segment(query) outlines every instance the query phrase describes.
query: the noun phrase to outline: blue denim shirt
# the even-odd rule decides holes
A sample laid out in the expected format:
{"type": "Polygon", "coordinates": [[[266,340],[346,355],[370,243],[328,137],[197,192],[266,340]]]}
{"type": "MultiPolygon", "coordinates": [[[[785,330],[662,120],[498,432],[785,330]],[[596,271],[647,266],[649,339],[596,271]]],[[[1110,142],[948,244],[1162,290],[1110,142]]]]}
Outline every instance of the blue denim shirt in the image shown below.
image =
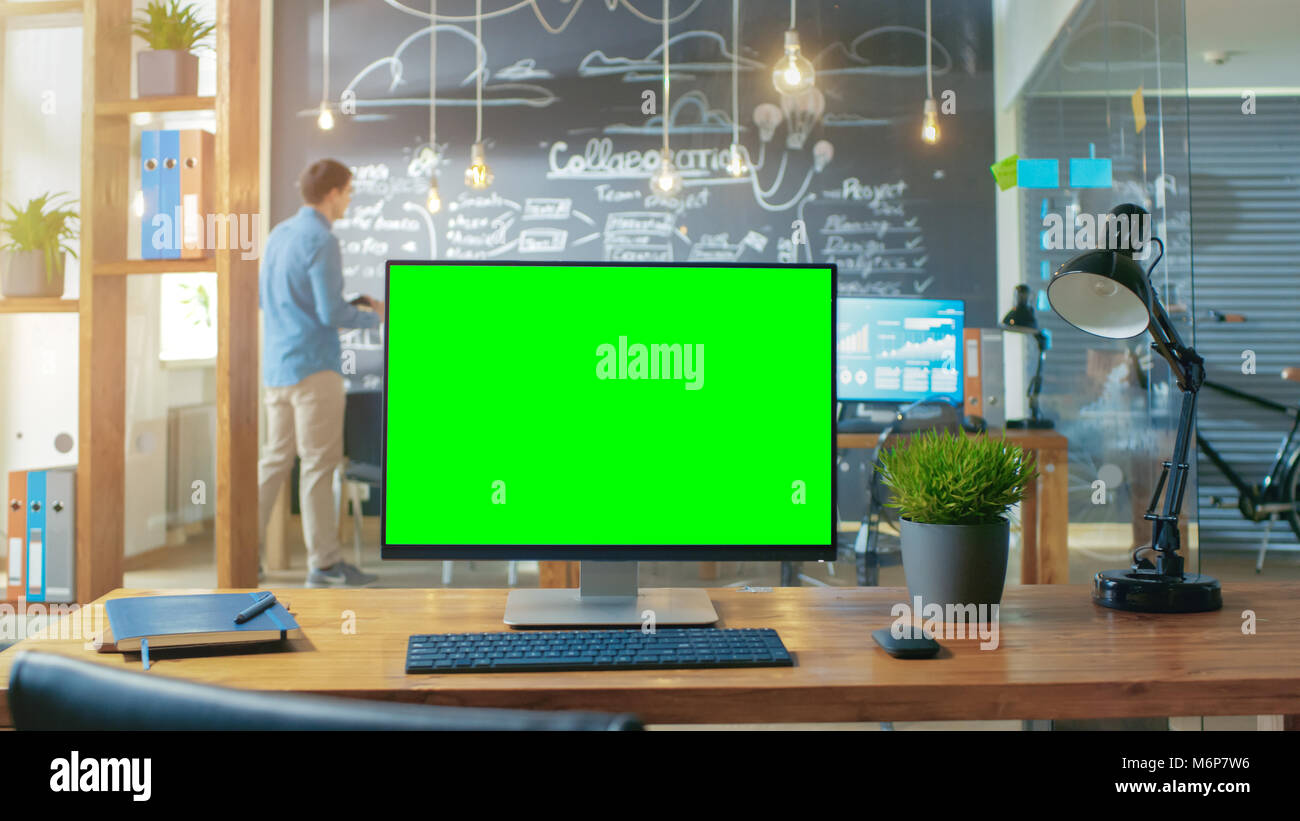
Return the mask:
{"type": "Polygon", "coordinates": [[[295,216],[277,225],[266,240],[259,276],[259,304],[264,314],[262,376],[266,387],[292,386],[314,373],[325,371],[340,372],[341,352],[338,330],[342,328],[374,328],[380,325],[377,313],[358,309],[343,300],[342,258],[338,240],[331,234],[329,222],[314,208],[304,205],[295,216]]]}

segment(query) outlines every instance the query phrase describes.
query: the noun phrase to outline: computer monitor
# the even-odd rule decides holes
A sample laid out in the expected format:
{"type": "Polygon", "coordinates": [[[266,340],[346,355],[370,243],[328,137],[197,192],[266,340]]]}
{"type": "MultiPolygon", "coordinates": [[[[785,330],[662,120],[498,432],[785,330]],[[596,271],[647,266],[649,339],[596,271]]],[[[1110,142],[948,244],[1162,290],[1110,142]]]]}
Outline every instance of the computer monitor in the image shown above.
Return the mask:
{"type": "Polygon", "coordinates": [[[580,590],[515,590],[510,595],[505,621],[512,625],[639,624],[652,616],[656,624],[712,623],[717,617],[704,590],[639,590],[635,564],[641,560],[720,561],[830,560],[834,558],[835,271],[832,265],[747,265],[643,263],[388,262],[387,269],[381,529],[383,559],[581,560],[580,590]]]}
{"type": "Polygon", "coordinates": [[[946,400],[960,408],[963,402],[962,353],[964,306],[960,300],[871,297],[841,297],[838,301],[836,329],[836,377],[838,398],[843,401],[902,404],[924,399],[946,400]]]}

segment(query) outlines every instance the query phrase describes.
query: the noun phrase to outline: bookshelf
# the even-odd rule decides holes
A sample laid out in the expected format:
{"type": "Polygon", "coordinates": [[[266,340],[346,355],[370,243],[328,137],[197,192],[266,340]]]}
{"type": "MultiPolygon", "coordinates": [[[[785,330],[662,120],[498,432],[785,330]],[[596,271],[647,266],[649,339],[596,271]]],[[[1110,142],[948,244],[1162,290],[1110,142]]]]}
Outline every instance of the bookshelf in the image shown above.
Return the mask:
{"type": "Polygon", "coordinates": [[[45,313],[76,312],[80,309],[78,299],[20,297],[18,298],[0,298],[0,314],[45,313]]]}
{"type": "Polygon", "coordinates": [[[127,276],[193,272],[216,272],[218,294],[216,553],[219,587],[255,587],[257,582],[257,260],[244,260],[239,250],[217,249],[210,258],[179,260],[128,260],[129,205],[135,181],[130,176],[132,152],[131,114],[211,110],[216,117],[214,210],[218,213],[259,214],[259,67],[262,0],[217,0],[217,95],[131,99],[132,67],[131,0],[86,0],[82,6],[84,63],[82,154],[82,258],[80,316],[79,435],[77,550],[77,596],[88,602],[123,584],[124,518],[126,292],[127,276]]]}

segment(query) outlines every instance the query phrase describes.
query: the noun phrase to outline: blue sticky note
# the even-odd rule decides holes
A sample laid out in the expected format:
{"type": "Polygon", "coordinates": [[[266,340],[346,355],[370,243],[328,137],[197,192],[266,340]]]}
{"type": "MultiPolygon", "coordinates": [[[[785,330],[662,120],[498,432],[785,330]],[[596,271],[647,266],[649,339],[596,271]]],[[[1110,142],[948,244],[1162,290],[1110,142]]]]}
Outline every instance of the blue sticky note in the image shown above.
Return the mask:
{"type": "Polygon", "coordinates": [[[1048,280],[1051,274],[1048,260],[1042,260],[1040,267],[1040,278],[1043,280],[1048,280]]]}
{"type": "Polygon", "coordinates": [[[1019,159],[1017,170],[1018,185],[1022,188],[1059,188],[1059,162],[1054,159],[1019,159]]]}
{"type": "Polygon", "coordinates": [[[1112,188],[1112,163],[1110,159],[1087,158],[1072,158],[1069,163],[1070,187],[1075,188],[1112,188]]]}
{"type": "Polygon", "coordinates": [[[1039,290],[1037,293],[1037,297],[1036,310],[1040,312],[1046,312],[1050,310],[1050,307],[1047,300],[1046,290],[1039,290]]]}

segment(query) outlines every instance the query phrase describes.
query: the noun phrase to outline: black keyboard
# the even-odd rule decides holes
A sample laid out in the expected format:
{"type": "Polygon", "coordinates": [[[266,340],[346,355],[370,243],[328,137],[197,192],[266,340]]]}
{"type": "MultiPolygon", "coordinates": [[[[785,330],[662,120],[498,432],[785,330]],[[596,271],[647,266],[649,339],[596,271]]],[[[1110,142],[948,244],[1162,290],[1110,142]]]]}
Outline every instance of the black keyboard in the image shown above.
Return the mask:
{"type": "Polygon", "coordinates": [[[542,631],[415,635],[409,638],[406,660],[406,673],[438,673],[719,668],[792,666],[792,659],[774,629],[671,628],[645,634],[639,628],[618,630],[542,631]]]}

